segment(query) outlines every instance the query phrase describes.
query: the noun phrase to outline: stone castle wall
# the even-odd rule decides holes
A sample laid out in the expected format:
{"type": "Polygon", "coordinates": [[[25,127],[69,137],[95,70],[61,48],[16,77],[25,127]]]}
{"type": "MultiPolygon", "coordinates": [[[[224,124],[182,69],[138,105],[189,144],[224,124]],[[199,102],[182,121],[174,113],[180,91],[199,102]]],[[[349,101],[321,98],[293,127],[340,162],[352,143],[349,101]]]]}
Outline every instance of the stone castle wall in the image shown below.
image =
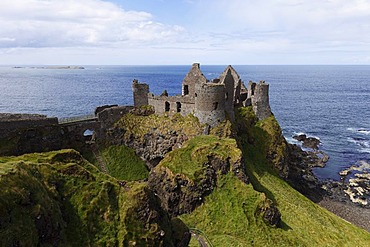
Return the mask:
{"type": "Polygon", "coordinates": [[[0,130],[15,129],[29,128],[33,128],[47,126],[54,125],[58,125],[58,118],[46,118],[44,119],[24,119],[12,120],[8,121],[0,120],[0,130]]]}
{"type": "Polygon", "coordinates": [[[170,115],[172,115],[176,113],[179,113],[184,116],[194,113],[195,105],[193,100],[189,97],[185,96],[186,97],[180,96],[159,96],[149,95],[148,100],[149,105],[153,106],[156,113],[158,114],[162,114],[167,113],[170,115]]]}
{"type": "Polygon", "coordinates": [[[0,155],[17,155],[25,153],[57,150],[62,148],[62,131],[58,123],[58,118],[48,118],[44,115],[24,114],[0,114],[0,155]]]}
{"type": "Polygon", "coordinates": [[[113,105],[115,106],[107,107],[105,108],[100,111],[96,111],[96,115],[100,124],[102,129],[106,129],[110,127],[122,117],[126,114],[130,112],[134,107],[132,106],[119,106],[113,105]]]}

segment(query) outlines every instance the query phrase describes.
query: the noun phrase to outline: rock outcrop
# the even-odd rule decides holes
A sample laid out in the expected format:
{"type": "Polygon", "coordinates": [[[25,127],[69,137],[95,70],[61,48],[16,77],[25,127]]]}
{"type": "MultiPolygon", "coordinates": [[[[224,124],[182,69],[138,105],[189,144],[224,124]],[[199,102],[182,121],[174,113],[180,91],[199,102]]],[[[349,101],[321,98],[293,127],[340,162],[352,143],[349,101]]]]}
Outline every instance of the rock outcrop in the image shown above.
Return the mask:
{"type": "Polygon", "coordinates": [[[245,172],[242,155],[234,140],[230,139],[219,139],[214,136],[199,136],[186,143],[184,147],[171,153],[156,167],[151,172],[148,180],[149,186],[158,196],[161,200],[162,206],[173,216],[191,212],[204,201],[205,197],[211,193],[216,186],[218,177],[231,172],[243,182],[248,184],[248,178],[245,172]],[[187,157],[187,161],[182,160],[187,157]]]}
{"type": "Polygon", "coordinates": [[[298,141],[302,142],[303,147],[308,148],[315,150],[318,150],[321,143],[319,139],[314,137],[308,137],[304,134],[299,134],[301,135],[296,135],[292,137],[298,141]]]}
{"type": "Polygon", "coordinates": [[[195,117],[190,115],[185,117],[179,115],[169,116],[159,116],[155,115],[143,116],[137,114],[129,113],[119,120],[115,126],[115,127],[108,131],[107,138],[113,145],[125,145],[132,148],[136,151],[137,155],[147,162],[149,168],[156,166],[165,156],[169,152],[181,147],[184,142],[198,135],[202,134],[204,128],[195,117]]]}

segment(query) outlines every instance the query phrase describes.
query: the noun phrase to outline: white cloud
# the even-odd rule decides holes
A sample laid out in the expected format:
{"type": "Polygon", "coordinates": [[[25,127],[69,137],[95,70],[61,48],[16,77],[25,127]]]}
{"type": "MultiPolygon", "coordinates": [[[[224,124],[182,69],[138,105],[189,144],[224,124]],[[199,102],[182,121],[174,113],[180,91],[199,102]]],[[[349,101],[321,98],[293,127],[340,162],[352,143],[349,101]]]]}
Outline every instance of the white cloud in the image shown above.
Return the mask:
{"type": "Polygon", "coordinates": [[[23,0],[2,0],[0,3],[0,48],[23,47],[73,47],[86,46],[133,45],[137,46],[146,42],[157,43],[166,42],[170,42],[176,39],[176,35],[184,30],[178,26],[172,26],[154,22],[150,13],[134,11],[126,11],[114,4],[98,0],[23,0]]]}
{"type": "MultiPolygon", "coordinates": [[[[370,45],[370,0],[196,0],[177,0],[189,7],[185,12],[178,3],[165,4],[170,1],[158,1],[146,8],[154,12],[132,11],[124,9],[106,0],[1,0],[0,6],[0,63],[74,63],[87,64],[91,63],[132,64],[153,64],[190,63],[194,61],[205,63],[263,64],[352,63],[369,63],[370,45]],[[158,8],[169,6],[165,11],[158,8]],[[185,13],[184,18],[177,18],[185,13]]],[[[139,10],[144,1],[138,1],[137,5],[133,4],[139,10]]]]}
{"type": "Polygon", "coordinates": [[[281,57],[288,62],[290,56],[292,63],[296,63],[299,56],[301,63],[322,63],[323,56],[327,56],[326,63],[350,63],[354,61],[348,53],[356,51],[355,57],[363,57],[355,61],[366,61],[365,55],[360,55],[361,51],[365,54],[370,52],[370,0],[354,0],[350,1],[344,0],[250,0],[202,0],[197,3],[198,13],[203,13],[199,18],[198,23],[207,23],[208,29],[203,26],[203,31],[210,34],[209,42],[218,47],[248,53],[258,52],[261,57],[281,57]],[[318,61],[313,61],[316,55],[318,61]]]}

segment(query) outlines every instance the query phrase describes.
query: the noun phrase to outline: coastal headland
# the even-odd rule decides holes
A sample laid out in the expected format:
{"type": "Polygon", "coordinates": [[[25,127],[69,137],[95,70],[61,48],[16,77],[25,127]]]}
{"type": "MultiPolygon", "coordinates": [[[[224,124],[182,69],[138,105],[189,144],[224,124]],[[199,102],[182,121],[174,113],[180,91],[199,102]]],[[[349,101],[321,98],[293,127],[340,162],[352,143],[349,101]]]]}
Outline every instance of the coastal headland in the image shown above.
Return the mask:
{"type": "MultiPolygon", "coordinates": [[[[265,81],[244,83],[231,65],[217,78],[208,81],[197,63],[192,65],[182,84],[182,95],[169,96],[165,90],[160,96],[150,93],[150,85],[133,80],[134,106],[107,105],[96,108],[93,115],[62,120],[37,114],[0,114],[0,243],[5,246],[197,246],[354,246],[367,246],[370,241],[369,224],[363,224],[369,215],[365,213],[367,197],[361,186],[367,184],[362,180],[344,179],[341,186],[334,183],[318,181],[312,172],[312,167],[323,166],[328,159],[319,149],[319,141],[302,137],[296,137],[310,146],[308,150],[302,150],[299,146],[290,144],[284,138],[280,127],[271,110],[269,102],[269,85],[265,81]],[[348,221],[331,213],[317,203],[327,208],[348,221]],[[356,226],[348,222],[354,216],[356,226]],[[352,186],[351,192],[345,183],[352,186]]],[[[344,176],[359,169],[353,166],[344,176]]],[[[357,179],[363,179],[367,176],[357,175],[357,179]]]]}

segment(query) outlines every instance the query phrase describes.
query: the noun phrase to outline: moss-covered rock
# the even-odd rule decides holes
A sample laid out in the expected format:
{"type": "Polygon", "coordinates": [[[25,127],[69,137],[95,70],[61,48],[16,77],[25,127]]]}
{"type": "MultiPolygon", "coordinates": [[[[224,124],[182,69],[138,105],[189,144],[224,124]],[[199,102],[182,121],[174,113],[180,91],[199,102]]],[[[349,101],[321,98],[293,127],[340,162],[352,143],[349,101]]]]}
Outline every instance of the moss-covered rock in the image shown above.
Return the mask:
{"type": "Polygon", "coordinates": [[[36,154],[32,154],[16,157],[0,157],[0,240],[1,246],[158,246],[176,246],[171,234],[177,230],[172,225],[167,213],[161,208],[157,197],[150,191],[145,183],[132,183],[121,184],[114,178],[101,172],[95,167],[82,158],[75,150],[64,150],[55,152],[36,154]]]}
{"type": "Polygon", "coordinates": [[[272,168],[279,173],[282,178],[287,178],[289,171],[289,167],[287,163],[287,158],[289,154],[288,149],[288,144],[283,136],[280,126],[273,115],[267,118],[262,121],[258,121],[253,111],[252,107],[242,107],[237,109],[236,114],[237,123],[236,124],[237,128],[236,128],[238,139],[243,146],[252,147],[256,148],[248,148],[248,152],[255,152],[249,154],[252,156],[257,157],[263,160],[267,159],[272,168]]]}

